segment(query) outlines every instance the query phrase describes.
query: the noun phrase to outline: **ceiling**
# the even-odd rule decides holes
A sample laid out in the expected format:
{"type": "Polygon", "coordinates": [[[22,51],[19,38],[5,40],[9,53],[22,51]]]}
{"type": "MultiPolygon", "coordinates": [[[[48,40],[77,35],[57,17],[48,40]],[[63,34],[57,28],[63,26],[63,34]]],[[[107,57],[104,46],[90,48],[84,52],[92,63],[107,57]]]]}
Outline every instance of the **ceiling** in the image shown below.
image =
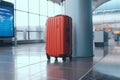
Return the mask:
{"type": "MultiPolygon", "coordinates": [[[[108,1],[111,1],[109,0],[92,0],[92,9],[93,11],[102,4],[108,1]]],[[[60,3],[66,1],[64,0],[46,0],[48,1],[52,1],[52,2],[60,4],[60,3]]],[[[1,3],[2,0],[0,0],[1,3]]]]}
{"type": "Polygon", "coordinates": [[[93,11],[98,7],[104,3],[108,1],[111,1],[109,0],[92,0],[92,9],[93,11]]]}
{"type": "MultiPolygon", "coordinates": [[[[111,1],[109,0],[92,0],[92,9],[93,11],[102,4],[108,1],[111,1]]],[[[66,0],[49,0],[47,1],[51,1],[59,4],[64,1],[66,0]]]]}

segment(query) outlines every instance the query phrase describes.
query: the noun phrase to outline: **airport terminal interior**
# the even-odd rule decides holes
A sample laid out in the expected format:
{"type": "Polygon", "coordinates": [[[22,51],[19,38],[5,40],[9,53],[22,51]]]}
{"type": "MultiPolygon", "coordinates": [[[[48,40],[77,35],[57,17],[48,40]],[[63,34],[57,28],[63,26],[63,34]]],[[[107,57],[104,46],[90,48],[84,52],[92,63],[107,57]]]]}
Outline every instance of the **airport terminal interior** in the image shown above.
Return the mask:
{"type": "Polygon", "coordinates": [[[0,0],[0,80],[120,80],[120,17],[120,0],[0,0]]]}

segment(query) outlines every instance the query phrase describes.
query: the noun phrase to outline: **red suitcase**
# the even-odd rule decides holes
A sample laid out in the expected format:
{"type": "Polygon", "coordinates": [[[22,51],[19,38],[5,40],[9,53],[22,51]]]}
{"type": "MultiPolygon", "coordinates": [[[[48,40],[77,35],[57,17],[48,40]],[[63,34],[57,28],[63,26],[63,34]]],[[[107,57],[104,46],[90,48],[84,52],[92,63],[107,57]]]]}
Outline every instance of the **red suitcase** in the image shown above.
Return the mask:
{"type": "Polygon", "coordinates": [[[57,57],[62,57],[63,61],[66,61],[66,57],[69,57],[71,61],[72,57],[72,18],[68,16],[64,15],[59,15],[57,16],[48,18],[46,24],[46,54],[48,59],[50,59],[50,56],[55,57],[57,61],[57,57]]]}

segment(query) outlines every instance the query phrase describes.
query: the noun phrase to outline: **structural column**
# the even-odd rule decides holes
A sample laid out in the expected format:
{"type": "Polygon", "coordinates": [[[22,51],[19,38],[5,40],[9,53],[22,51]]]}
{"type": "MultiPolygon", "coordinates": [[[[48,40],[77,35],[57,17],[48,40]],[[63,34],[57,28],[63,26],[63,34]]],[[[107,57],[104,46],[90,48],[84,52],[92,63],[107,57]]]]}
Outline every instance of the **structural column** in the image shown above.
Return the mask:
{"type": "Polygon", "coordinates": [[[92,13],[91,4],[91,0],[66,0],[65,7],[65,14],[71,16],[73,20],[73,56],[76,57],[89,57],[93,56],[93,35],[92,20],[92,13]]]}

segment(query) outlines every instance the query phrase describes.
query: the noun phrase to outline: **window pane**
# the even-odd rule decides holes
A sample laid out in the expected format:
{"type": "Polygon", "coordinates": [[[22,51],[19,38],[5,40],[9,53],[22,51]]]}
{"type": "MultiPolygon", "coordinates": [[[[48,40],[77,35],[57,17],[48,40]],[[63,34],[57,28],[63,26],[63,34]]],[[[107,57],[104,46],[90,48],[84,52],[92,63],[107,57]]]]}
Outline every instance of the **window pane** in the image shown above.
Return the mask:
{"type": "Polygon", "coordinates": [[[30,40],[40,40],[40,32],[30,32],[30,40]]]}
{"type": "Polygon", "coordinates": [[[48,16],[54,16],[54,6],[53,2],[49,1],[48,2],[48,16]]]}
{"type": "Polygon", "coordinates": [[[16,22],[17,30],[28,30],[28,13],[24,12],[16,11],[16,22]]]}
{"type": "Polygon", "coordinates": [[[46,31],[45,30],[41,32],[41,36],[40,39],[44,41],[46,41],[46,31]]]}
{"type": "Polygon", "coordinates": [[[17,40],[24,40],[24,33],[22,32],[17,32],[17,40]]]}
{"type": "Polygon", "coordinates": [[[35,31],[39,31],[40,30],[39,21],[39,15],[31,14],[30,13],[29,20],[29,24],[30,30],[35,31]]]}
{"type": "Polygon", "coordinates": [[[28,31],[26,31],[26,40],[28,40],[28,31]]]}
{"type": "Polygon", "coordinates": [[[41,34],[41,38],[40,39],[44,41],[45,41],[45,39],[46,33],[45,35],[46,27],[46,23],[47,17],[43,16],[40,16],[40,20],[41,32],[42,30],[41,34]]]}
{"type": "Polygon", "coordinates": [[[62,7],[60,5],[56,4],[55,4],[55,15],[62,14],[62,7]]]}
{"type": "Polygon", "coordinates": [[[40,14],[42,15],[46,15],[47,17],[47,1],[45,0],[40,0],[40,14]]]}
{"type": "Polygon", "coordinates": [[[63,2],[64,5],[61,6],[61,13],[64,14],[65,14],[66,9],[65,11],[66,6],[65,8],[65,3],[66,2],[63,2]]]}
{"type": "Polygon", "coordinates": [[[16,0],[16,9],[23,10],[24,11],[28,11],[28,0],[16,0]]]}
{"type": "Polygon", "coordinates": [[[28,40],[28,31],[21,30],[17,30],[17,40],[28,40]]]}
{"type": "Polygon", "coordinates": [[[30,12],[39,14],[39,0],[29,0],[29,10],[30,12]]]}
{"type": "Polygon", "coordinates": [[[45,28],[46,24],[47,17],[45,16],[40,16],[40,24],[41,28],[45,28]]]}

